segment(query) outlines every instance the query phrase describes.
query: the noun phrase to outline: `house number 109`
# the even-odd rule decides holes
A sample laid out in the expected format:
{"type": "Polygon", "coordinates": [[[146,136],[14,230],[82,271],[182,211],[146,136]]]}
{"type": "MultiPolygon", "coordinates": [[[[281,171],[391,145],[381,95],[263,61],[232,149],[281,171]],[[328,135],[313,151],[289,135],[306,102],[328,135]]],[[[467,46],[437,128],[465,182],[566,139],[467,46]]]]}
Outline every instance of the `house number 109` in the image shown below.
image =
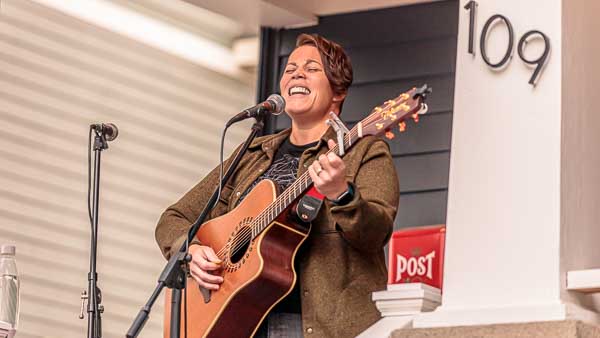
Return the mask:
{"type": "MultiPolygon", "coordinates": [[[[500,68],[509,62],[513,53],[514,43],[514,33],[512,25],[509,19],[504,16],[499,14],[495,14],[486,21],[482,30],[480,38],[480,50],[482,58],[487,65],[492,68],[500,68]],[[496,63],[492,63],[489,59],[487,55],[486,43],[488,32],[491,26],[496,20],[501,20],[505,25],[508,32],[509,41],[506,52],[501,60],[496,63]]],[[[522,61],[530,65],[536,65],[535,69],[528,83],[535,86],[540,73],[548,58],[550,50],[550,40],[545,34],[537,30],[531,30],[522,35],[517,45],[517,51],[519,56],[522,61]],[[544,40],[544,48],[543,52],[537,59],[533,60],[526,59],[523,51],[529,39],[533,38],[536,34],[544,40]]],[[[469,39],[468,52],[474,55],[474,26],[476,14],[477,1],[471,0],[463,7],[470,12],[469,29],[469,39]]]]}

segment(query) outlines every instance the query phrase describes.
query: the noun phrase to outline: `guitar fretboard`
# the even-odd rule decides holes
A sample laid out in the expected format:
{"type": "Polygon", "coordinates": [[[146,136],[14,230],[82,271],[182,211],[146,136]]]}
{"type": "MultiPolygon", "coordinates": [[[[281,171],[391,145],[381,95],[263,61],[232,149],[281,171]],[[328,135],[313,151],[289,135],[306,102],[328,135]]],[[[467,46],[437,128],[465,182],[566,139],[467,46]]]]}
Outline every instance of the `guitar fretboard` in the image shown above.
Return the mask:
{"type": "MultiPolygon", "coordinates": [[[[256,216],[251,225],[252,233],[252,239],[256,238],[266,227],[270,224],[302,194],[312,186],[313,182],[308,171],[306,171],[297,179],[266,208],[260,214],[256,216]]],[[[363,135],[359,135],[359,129],[361,127],[360,122],[346,134],[344,138],[344,150],[348,149],[363,135]]],[[[338,153],[339,146],[336,144],[334,148],[330,149],[326,154],[334,152],[338,153]]]]}

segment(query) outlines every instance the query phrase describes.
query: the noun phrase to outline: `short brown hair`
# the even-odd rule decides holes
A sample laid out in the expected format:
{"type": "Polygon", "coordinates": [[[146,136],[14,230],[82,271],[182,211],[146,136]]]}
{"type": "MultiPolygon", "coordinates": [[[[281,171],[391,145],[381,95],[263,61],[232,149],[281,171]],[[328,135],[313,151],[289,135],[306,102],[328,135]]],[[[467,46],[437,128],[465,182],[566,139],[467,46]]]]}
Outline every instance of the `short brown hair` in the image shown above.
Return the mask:
{"type": "Polygon", "coordinates": [[[326,39],[316,34],[300,34],[297,39],[296,44],[296,48],[307,45],[310,45],[316,47],[324,63],[325,72],[333,91],[337,94],[346,94],[353,80],[353,72],[350,59],[342,47],[338,44],[332,41],[326,39]]]}

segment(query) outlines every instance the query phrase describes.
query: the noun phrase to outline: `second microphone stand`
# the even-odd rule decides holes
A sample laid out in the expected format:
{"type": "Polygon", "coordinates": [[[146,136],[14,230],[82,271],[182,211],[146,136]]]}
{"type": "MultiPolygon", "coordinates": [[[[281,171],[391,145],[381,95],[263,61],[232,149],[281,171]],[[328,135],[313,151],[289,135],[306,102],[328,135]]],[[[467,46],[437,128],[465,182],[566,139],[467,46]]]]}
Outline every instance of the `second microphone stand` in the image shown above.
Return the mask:
{"type": "Polygon", "coordinates": [[[108,143],[105,135],[102,129],[98,129],[93,125],[89,127],[93,130],[95,135],[93,145],[93,150],[95,154],[94,162],[93,197],[92,201],[91,222],[90,266],[90,270],[88,274],[88,289],[87,296],[82,293],[82,301],[88,300],[88,305],[87,309],[88,317],[88,338],[102,338],[101,314],[105,311],[101,303],[101,292],[97,285],[98,275],[96,271],[98,233],[99,188],[100,184],[101,152],[108,148],[108,143]]]}

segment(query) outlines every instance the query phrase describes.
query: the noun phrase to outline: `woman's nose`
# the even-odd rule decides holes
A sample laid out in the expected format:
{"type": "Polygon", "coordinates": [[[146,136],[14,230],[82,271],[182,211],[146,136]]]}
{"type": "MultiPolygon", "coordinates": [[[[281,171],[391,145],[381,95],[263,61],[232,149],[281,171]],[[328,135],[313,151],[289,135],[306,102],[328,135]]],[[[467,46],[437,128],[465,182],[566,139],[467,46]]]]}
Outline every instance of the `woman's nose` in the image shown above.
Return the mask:
{"type": "Polygon", "coordinates": [[[297,69],[296,69],[292,75],[292,79],[305,78],[305,75],[304,70],[303,70],[299,68],[297,69]]]}

